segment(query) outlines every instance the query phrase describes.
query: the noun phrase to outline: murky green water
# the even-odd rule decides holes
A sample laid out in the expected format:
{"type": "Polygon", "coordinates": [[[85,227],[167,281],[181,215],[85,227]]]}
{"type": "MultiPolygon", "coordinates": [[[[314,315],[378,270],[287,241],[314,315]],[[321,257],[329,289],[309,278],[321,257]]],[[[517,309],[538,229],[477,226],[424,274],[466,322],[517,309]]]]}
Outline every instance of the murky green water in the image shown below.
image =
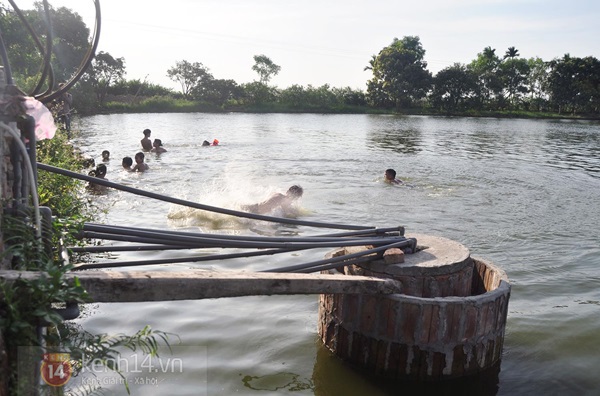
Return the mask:
{"type": "MultiPolygon", "coordinates": [[[[600,388],[600,238],[600,124],[591,122],[344,115],[142,114],[97,116],[79,120],[80,135],[74,143],[98,161],[102,150],[111,150],[107,179],[139,188],[215,206],[230,207],[260,201],[270,193],[298,184],[304,186],[303,218],[317,221],[382,226],[404,225],[409,232],[439,235],[462,242],[474,255],[487,258],[504,269],[511,280],[512,288],[504,353],[499,374],[437,388],[429,386],[415,390],[422,394],[440,395],[455,387],[462,394],[501,395],[597,395],[600,388]],[[151,171],[140,175],[120,171],[121,157],[136,154],[144,128],[152,129],[152,138],[161,138],[168,153],[146,157],[151,171]],[[411,187],[382,184],[383,171],[392,166],[411,187]],[[219,147],[200,148],[201,141],[217,138],[221,143],[219,147]]],[[[113,333],[134,331],[146,325],[180,335],[182,347],[188,347],[185,374],[167,376],[162,384],[132,386],[133,394],[210,395],[373,395],[404,394],[411,387],[393,388],[355,372],[321,347],[317,335],[317,296],[273,296],[194,301],[126,304],[93,304],[79,323],[88,331],[113,333]]],[[[102,222],[150,228],[200,230],[207,232],[275,234],[292,232],[307,236],[314,230],[232,220],[221,215],[192,211],[122,192],[113,191],[96,199],[109,210],[102,222]]],[[[324,252],[308,252],[205,264],[182,264],[153,268],[162,270],[196,268],[257,270],[323,258],[324,252]]],[[[198,252],[165,252],[115,253],[101,260],[125,260],[192,255],[198,252]]],[[[110,392],[125,393],[123,387],[115,386],[110,392]]]]}

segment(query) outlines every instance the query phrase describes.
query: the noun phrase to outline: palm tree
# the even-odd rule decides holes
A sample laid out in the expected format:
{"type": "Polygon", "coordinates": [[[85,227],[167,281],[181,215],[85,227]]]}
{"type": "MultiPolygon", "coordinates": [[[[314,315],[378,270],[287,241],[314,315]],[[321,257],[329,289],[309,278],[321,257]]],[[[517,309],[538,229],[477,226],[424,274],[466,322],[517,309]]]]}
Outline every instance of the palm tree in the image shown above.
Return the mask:
{"type": "Polygon", "coordinates": [[[495,56],[495,49],[493,49],[489,46],[487,47],[485,47],[482,53],[484,58],[490,60],[488,59],[493,59],[495,56]]]}
{"type": "Polygon", "coordinates": [[[526,89],[523,85],[529,72],[528,62],[523,59],[518,60],[514,58],[519,57],[519,52],[513,45],[507,49],[504,56],[502,68],[503,70],[503,77],[505,89],[507,90],[509,103],[513,106],[515,106],[518,92],[526,89]]]}
{"type": "Polygon", "coordinates": [[[508,58],[512,59],[519,56],[520,55],[518,50],[513,46],[510,46],[505,53],[504,58],[504,59],[508,58]]]}

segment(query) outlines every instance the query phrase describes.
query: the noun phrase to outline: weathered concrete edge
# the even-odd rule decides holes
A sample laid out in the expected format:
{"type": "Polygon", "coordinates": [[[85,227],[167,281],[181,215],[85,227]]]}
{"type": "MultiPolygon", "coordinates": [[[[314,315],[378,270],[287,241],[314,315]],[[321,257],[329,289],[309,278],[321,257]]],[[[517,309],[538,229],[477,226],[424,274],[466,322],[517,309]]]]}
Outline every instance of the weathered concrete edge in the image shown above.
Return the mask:
{"type": "MultiPolygon", "coordinates": [[[[183,272],[157,271],[92,271],[67,274],[67,282],[73,282],[77,277],[94,302],[127,302],[166,301],[261,295],[316,294],[393,294],[401,290],[400,284],[394,280],[360,276],[317,274],[279,273],[261,273],[247,272],[190,270],[183,272]]],[[[26,271],[0,271],[0,282],[12,283],[19,279],[33,280],[46,275],[42,272],[26,271]]]]}

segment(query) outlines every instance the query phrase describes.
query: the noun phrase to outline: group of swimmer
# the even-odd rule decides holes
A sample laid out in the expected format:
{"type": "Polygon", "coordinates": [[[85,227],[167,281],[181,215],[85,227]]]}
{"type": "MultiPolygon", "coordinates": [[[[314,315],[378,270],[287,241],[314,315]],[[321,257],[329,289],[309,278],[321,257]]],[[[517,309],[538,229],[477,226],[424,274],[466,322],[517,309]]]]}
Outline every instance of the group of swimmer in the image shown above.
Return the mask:
{"type": "MultiPolygon", "coordinates": [[[[298,185],[292,185],[285,194],[278,193],[274,194],[266,200],[255,204],[242,206],[242,210],[257,214],[267,214],[278,208],[286,212],[290,209],[295,202],[303,196],[303,188],[298,185]]],[[[131,172],[146,172],[150,167],[145,162],[145,155],[143,151],[160,154],[168,151],[162,145],[162,141],[159,139],[150,140],[151,133],[151,129],[143,129],[143,137],[140,142],[143,150],[135,154],[135,166],[132,158],[127,156],[122,159],[122,166],[124,170],[131,172]]],[[[396,171],[390,168],[385,170],[384,177],[384,182],[390,184],[405,184],[402,180],[396,178],[396,171]]],[[[96,169],[89,172],[89,175],[97,178],[106,179],[107,169],[105,164],[99,164],[96,169]]],[[[110,153],[107,149],[102,152],[102,161],[107,163],[110,159],[110,153]]],[[[205,139],[201,146],[215,146],[219,144],[219,140],[215,139],[210,143],[205,139]]],[[[90,183],[90,188],[100,187],[97,184],[90,183]]]]}
{"type": "MultiPolygon", "coordinates": [[[[268,199],[260,203],[242,206],[242,209],[249,212],[259,214],[266,214],[271,212],[276,209],[282,209],[284,213],[287,213],[294,203],[297,200],[303,196],[303,188],[298,185],[294,185],[289,188],[285,194],[278,193],[274,194],[268,199]]],[[[396,178],[396,171],[391,168],[385,170],[384,177],[384,181],[385,183],[398,185],[405,184],[402,180],[396,178]]]]}
{"type": "Polygon", "coordinates": [[[161,139],[154,139],[154,141],[150,141],[151,132],[150,128],[143,131],[144,138],[141,139],[142,149],[147,152],[162,153],[167,151],[163,146],[162,148],[162,143],[161,139]]]}
{"type": "Polygon", "coordinates": [[[145,160],[145,155],[143,151],[159,154],[166,152],[168,151],[163,147],[162,140],[157,138],[152,141],[150,139],[151,133],[151,129],[144,129],[143,132],[144,137],[140,141],[142,147],[142,151],[135,154],[134,159],[129,156],[123,157],[122,164],[123,169],[130,172],[143,172],[149,169],[148,164],[144,162],[145,160]],[[133,165],[134,160],[135,160],[135,165],[133,165]]]}
{"type": "MultiPolygon", "coordinates": [[[[145,160],[145,152],[160,154],[168,151],[163,147],[162,140],[157,138],[152,141],[150,138],[152,133],[150,129],[144,129],[142,133],[144,136],[140,142],[143,151],[136,153],[133,159],[129,156],[122,157],[122,167],[125,171],[132,172],[144,172],[150,169],[145,160]]],[[[107,169],[106,164],[99,164],[96,168],[90,171],[87,175],[102,179],[106,179],[107,169]]],[[[102,161],[106,163],[110,161],[110,153],[107,149],[102,152],[102,161]]],[[[220,142],[215,138],[212,143],[205,140],[201,146],[217,146],[220,142]]],[[[91,158],[84,161],[84,167],[95,166],[95,161],[91,158]]],[[[88,187],[92,190],[99,190],[100,185],[90,182],[88,187]]]]}
{"type": "MultiPolygon", "coordinates": [[[[162,141],[159,139],[154,139],[153,143],[150,140],[151,130],[146,128],[143,132],[144,137],[141,141],[142,151],[135,154],[134,159],[128,156],[122,158],[122,164],[123,169],[130,172],[143,172],[149,169],[148,165],[145,161],[145,155],[143,151],[151,152],[159,154],[168,151],[162,147],[162,141]]],[[[110,152],[107,150],[103,150],[101,155],[103,163],[99,164],[96,168],[90,171],[87,175],[102,179],[106,179],[107,167],[104,163],[110,162],[110,152]]],[[[94,192],[102,192],[106,189],[95,183],[91,182],[88,186],[89,189],[94,192]]],[[[84,166],[94,166],[95,161],[92,158],[85,161],[84,166]]]]}
{"type": "Polygon", "coordinates": [[[143,172],[149,169],[149,165],[145,163],[145,156],[143,152],[137,152],[134,157],[136,165],[134,167],[133,162],[134,161],[131,157],[127,156],[122,159],[122,166],[124,170],[131,172],[143,172]]]}
{"type": "Polygon", "coordinates": [[[218,139],[214,139],[212,143],[206,140],[203,141],[202,145],[203,147],[210,146],[218,146],[219,142],[219,140],[218,139]]]}
{"type": "MultiPolygon", "coordinates": [[[[259,214],[266,214],[271,212],[276,209],[282,209],[284,213],[287,213],[294,203],[297,200],[302,197],[303,193],[302,187],[298,185],[294,185],[289,188],[285,194],[277,193],[273,195],[268,199],[260,203],[242,206],[242,209],[249,212],[259,214]]],[[[385,170],[384,177],[384,182],[390,184],[395,184],[399,185],[405,183],[401,180],[396,178],[396,171],[391,168],[385,170]]]]}
{"type": "MultiPolygon", "coordinates": [[[[107,173],[107,169],[106,165],[102,163],[102,164],[97,165],[95,169],[91,170],[88,174],[89,176],[93,176],[97,178],[105,179],[106,173],[107,173]]],[[[107,150],[103,150],[101,154],[103,162],[108,162],[110,158],[110,152],[107,150]]],[[[92,168],[95,164],[95,160],[91,158],[84,161],[84,166],[87,167],[92,166],[92,168]]]]}

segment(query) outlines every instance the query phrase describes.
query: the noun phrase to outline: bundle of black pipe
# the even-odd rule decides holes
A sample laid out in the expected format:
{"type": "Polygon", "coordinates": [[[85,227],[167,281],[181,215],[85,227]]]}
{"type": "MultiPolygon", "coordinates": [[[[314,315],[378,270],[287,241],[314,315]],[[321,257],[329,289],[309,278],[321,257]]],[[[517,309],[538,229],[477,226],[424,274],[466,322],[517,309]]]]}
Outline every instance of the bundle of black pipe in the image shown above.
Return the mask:
{"type": "MultiPolygon", "coordinates": [[[[207,261],[266,255],[309,249],[348,246],[372,246],[372,248],[344,258],[334,257],[328,259],[267,270],[269,272],[316,272],[339,266],[341,261],[346,265],[373,259],[372,254],[382,255],[385,250],[392,248],[402,248],[412,252],[416,247],[416,239],[400,236],[401,227],[355,231],[304,237],[274,237],[227,235],[157,230],[86,223],[79,237],[107,240],[149,244],[145,246],[152,250],[215,248],[260,249],[256,251],[164,259],[83,264],[76,266],[76,270],[97,268],[207,261]]],[[[111,246],[105,246],[101,249],[87,248],[71,248],[78,251],[111,251],[111,246]]],[[[144,245],[135,245],[135,249],[144,247],[144,245]]],[[[123,246],[113,246],[116,250],[123,246]]]]}
{"type": "Polygon", "coordinates": [[[275,238],[190,233],[95,224],[86,224],[80,236],[82,238],[98,239],[141,244],[144,245],[73,247],[69,249],[74,252],[98,252],[140,250],[163,250],[213,248],[263,249],[258,252],[248,252],[167,259],[122,262],[84,264],[76,266],[76,270],[97,268],[176,263],[181,262],[195,262],[275,254],[306,249],[347,246],[356,246],[373,245],[373,250],[343,259],[329,259],[268,270],[270,272],[316,272],[339,266],[339,261],[345,261],[344,265],[372,260],[366,256],[374,254],[380,255],[389,248],[401,248],[414,252],[416,240],[404,238],[404,227],[380,228],[365,226],[319,222],[269,216],[216,207],[183,200],[134,188],[105,180],[92,177],[49,165],[37,163],[39,169],[91,182],[135,194],[197,209],[256,220],[321,228],[352,230],[346,232],[309,237],[275,238]]]}

